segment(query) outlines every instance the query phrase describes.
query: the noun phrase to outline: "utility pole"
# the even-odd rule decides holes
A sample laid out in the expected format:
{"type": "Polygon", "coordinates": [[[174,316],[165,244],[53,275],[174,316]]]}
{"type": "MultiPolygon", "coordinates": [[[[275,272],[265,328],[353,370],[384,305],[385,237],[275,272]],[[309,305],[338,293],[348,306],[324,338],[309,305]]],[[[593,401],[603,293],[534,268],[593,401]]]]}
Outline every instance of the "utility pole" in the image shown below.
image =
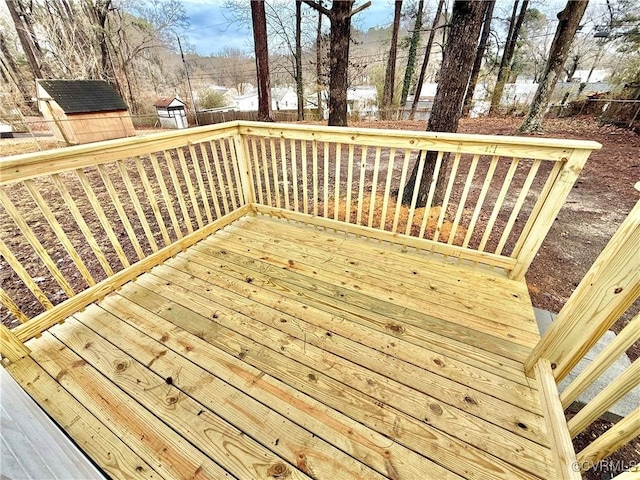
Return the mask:
{"type": "Polygon", "coordinates": [[[199,125],[195,101],[191,84],[189,74],[188,68],[183,51],[181,44],[180,39],[178,35],[176,35],[182,60],[184,67],[188,84],[191,99],[193,108],[195,121],[197,126],[199,125]]]}

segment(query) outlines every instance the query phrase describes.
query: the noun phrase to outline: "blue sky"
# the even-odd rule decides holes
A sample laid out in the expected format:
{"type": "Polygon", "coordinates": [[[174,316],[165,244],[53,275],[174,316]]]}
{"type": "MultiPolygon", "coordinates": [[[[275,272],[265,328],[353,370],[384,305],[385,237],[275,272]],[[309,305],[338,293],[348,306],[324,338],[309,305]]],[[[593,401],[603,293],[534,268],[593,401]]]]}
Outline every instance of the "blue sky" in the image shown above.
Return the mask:
{"type": "MultiPolygon", "coordinates": [[[[182,38],[195,48],[196,52],[202,55],[207,55],[218,52],[226,46],[237,48],[247,52],[253,52],[252,33],[250,27],[245,27],[235,24],[230,24],[225,16],[230,17],[223,7],[224,0],[182,0],[190,22],[190,27],[180,34],[182,38]]],[[[358,27],[363,29],[391,22],[393,15],[393,0],[372,0],[372,5],[356,17],[358,27]]],[[[361,5],[365,1],[357,0],[356,6],[361,5]]],[[[306,6],[302,8],[310,8],[306,6]]]]}

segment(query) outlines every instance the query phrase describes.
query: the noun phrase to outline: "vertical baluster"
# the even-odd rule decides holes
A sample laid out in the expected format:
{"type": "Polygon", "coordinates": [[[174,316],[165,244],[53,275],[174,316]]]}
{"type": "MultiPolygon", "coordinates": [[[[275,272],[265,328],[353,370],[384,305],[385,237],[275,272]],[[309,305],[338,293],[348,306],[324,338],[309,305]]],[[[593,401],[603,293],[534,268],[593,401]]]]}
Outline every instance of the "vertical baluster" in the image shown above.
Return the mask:
{"type": "Polygon", "coordinates": [[[103,209],[87,177],[81,169],[78,169],[74,171],[79,179],[93,209],[118,257],[125,268],[131,265],[130,264],[110,222],[103,209]]]}
{"type": "Polygon", "coordinates": [[[374,165],[372,185],[371,193],[370,198],[370,207],[369,209],[367,226],[372,228],[375,210],[377,187],[378,177],[380,161],[381,153],[381,147],[376,147],[374,165]]]}
{"type": "MultiPolygon", "coordinates": [[[[137,156],[135,160],[137,170],[143,184],[146,194],[159,227],[165,244],[165,246],[170,244],[171,240],[161,212],[152,187],[143,165],[142,160],[137,156]]],[[[127,172],[124,168],[121,171],[121,173],[127,172]]],[[[154,174],[155,172],[155,166],[154,168],[154,174]]]]}
{"type": "Polygon", "coordinates": [[[342,144],[338,142],[335,147],[335,165],[334,184],[334,219],[339,221],[340,195],[341,171],[341,162],[342,144]]]}
{"type": "MultiPolygon", "coordinates": [[[[205,210],[205,214],[207,218],[208,223],[211,223],[213,220],[207,193],[204,183],[204,180],[200,166],[200,163],[195,146],[196,145],[190,144],[189,149],[190,155],[196,178],[198,184],[199,194],[202,200],[203,206],[205,210]]],[[[197,145],[201,147],[201,143],[197,145]]]]}
{"type": "MultiPolygon", "coordinates": [[[[150,158],[154,172],[167,208],[174,231],[178,239],[182,238],[183,235],[179,225],[172,201],[166,185],[162,171],[155,153],[151,153],[150,158]]],[[[169,241],[168,244],[172,242],[169,241]]]]}
{"type": "Polygon", "coordinates": [[[406,180],[411,151],[411,150],[405,148],[405,152],[401,176],[399,188],[394,217],[392,229],[393,234],[397,232],[398,223],[402,205],[402,201],[406,180]]]}
{"type": "Polygon", "coordinates": [[[225,175],[226,186],[228,189],[231,200],[231,204],[233,208],[233,210],[237,209],[237,204],[235,191],[234,187],[234,183],[231,176],[231,171],[229,165],[229,154],[227,150],[226,142],[227,138],[223,138],[219,140],[222,157],[222,163],[225,175]]]}
{"type": "Polygon", "coordinates": [[[515,174],[519,162],[519,158],[513,158],[495,204],[479,246],[478,251],[482,252],[484,249],[491,233],[505,197],[515,174]]]}
{"type": "MultiPolygon", "coordinates": [[[[237,186],[237,194],[239,201],[239,205],[245,205],[248,201],[247,196],[250,197],[252,188],[249,182],[247,182],[247,195],[245,195],[241,174],[239,169],[240,161],[240,157],[238,156],[244,153],[237,150],[237,146],[241,144],[241,142],[236,143],[235,138],[228,138],[232,169],[235,180],[234,184],[237,186]]],[[[242,170],[246,172],[246,169],[242,170]]]]}
{"type": "Polygon", "coordinates": [[[297,163],[296,142],[293,138],[289,140],[292,169],[292,182],[294,202],[294,210],[299,213],[299,195],[298,188],[297,163]]]}
{"type": "Polygon", "coordinates": [[[227,195],[227,191],[226,182],[223,176],[220,164],[220,161],[216,144],[211,141],[211,147],[213,158],[215,170],[218,182],[218,186],[220,190],[224,210],[224,214],[229,214],[229,205],[227,195]]]}
{"type": "Polygon", "coordinates": [[[43,307],[47,310],[53,308],[53,304],[51,302],[26,270],[1,239],[0,240],[0,254],[14,271],[43,307]]]}
{"type": "Polygon", "coordinates": [[[70,240],[59,223],[48,205],[31,179],[24,181],[25,186],[43,214],[45,218],[61,243],[69,255],[83,277],[89,286],[95,285],[95,280],[86,266],[70,240]]]}
{"type": "Polygon", "coordinates": [[[98,171],[114,206],[119,217],[124,227],[128,237],[137,255],[139,260],[142,260],[145,256],[134,229],[120,200],[116,189],[111,180],[105,166],[101,164],[97,166],[98,171]]]}
{"type": "Polygon", "coordinates": [[[435,231],[433,241],[438,241],[440,233],[441,233],[448,206],[449,201],[453,187],[454,186],[460,161],[461,154],[457,153],[454,158],[453,164],[451,170],[447,186],[441,208],[440,213],[435,231]]]}
{"type": "Polygon", "coordinates": [[[98,261],[104,270],[107,276],[112,276],[114,273],[103,252],[96,240],[72,197],[67,189],[65,184],[61,179],[58,174],[51,175],[51,177],[62,197],[84,236],[85,240],[92,250],[98,261]]]}
{"type": "Polygon", "coordinates": [[[541,164],[541,160],[534,160],[517,199],[500,239],[497,247],[495,253],[499,255],[501,254],[517,218],[518,215],[526,199],[528,193],[534,180],[538,170],[541,164]]]}
{"type": "Polygon", "coordinates": [[[410,206],[407,219],[407,224],[405,230],[405,235],[410,235],[413,224],[413,220],[415,213],[416,205],[419,192],[422,181],[421,181],[426,160],[424,152],[418,152],[419,159],[418,160],[417,180],[414,185],[412,196],[412,200],[410,206]]]}
{"type": "Polygon", "coordinates": [[[312,156],[313,180],[313,215],[318,216],[318,148],[317,141],[313,139],[312,144],[312,156]]]}
{"type": "Polygon", "coordinates": [[[309,213],[308,183],[308,177],[307,173],[308,168],[307,153],[307,144],[306,140],[301,140],[302,162],[302,167],[303,189],[303,195],[304,213],[309,213]]]}
{"type": "Polygon", "coordinates": [[[4,289],[0,288],[0,301],[11,314],[17,319],[19,323],[26,323],[29,319],[26,315],[9,296],[4,289]]]}
{"type": "Polygon", "coordinates": [[[451,245],[454,241],[455,237],[464,209],[467,197],[471,187],[479,159],[479,155],[474,155],[469,170],[463,191],[459,203],[458,207],[447,243],[451,245]]]}
{"type": "Polygon", "coordinates": [[[262,158],[263,165],[264,179],[264,183],[266,188],[268,204],[270,206],[274,206],[271,191],[271,184],[269,176],[269,172],[267,158],[265,142],[264,137],[260,137],[260,141],[262,158]]]}
{"type": "Polygon", "coordinates": [[[490,186],[500,156],[493,156],[478,199],[466,235],[462,245],[465,249],[468,246],[484,203],[485,198],[490,186]]]}
{"type": "Polygon", "coordinates": [[[27,241],[34,249],[38,256],[53,276],[56,281],[69,297],[74,296],[75,292],[46,250],[40,242],[24,218],[20,213],[4,190],[0,188],[0,202],[19,228],[27,241]]]}
{"type": "Polygon", "coordinates": [[[193,228],[189,211],[183,195],[182,189],[173,160],[172,152],[164,150],[163,153],[174,189],[178,203],[180,207],[184,223],[189,234],[193,232],[193,228]]]}
{"type": "Polygon", "coordinates": [[[395,159],[396,149],[391,147],[389,154],[387,165],[387,172],[383,202],[380,225],[379,227],[382,231],[386,229],[386,219],[389,202],[391,184],[392,182],[395,159]]]}
{"type": "Polygon", "coordinates": [[[290,211],[289,192],[288,171],[286,149],[285,142],[285,138],[281,136],[280,141],[280,149],[281,161],[283,176],[283,184],[285,208],[290,211]]]}
{"type": "Polygon", "coordinates": [[[528,237],[545,202],[549,195],[549,194],[559,175],[563,165],[563,161],[557,161],[554,165],[534,206],[515,246],[510,256],[513,258],[517,258],[521,251],[524,242],[528,237]]]}
{"type": "Polygon", "coordinates": [[[364,195],[364,186],[365,182],[368,147],[363,145],[361,148],[360,177],[359,182],[356,222],[357,225],[361,225],[362,218],[362,214],[364,195]]]}
{"type": "Polygon", "coordinates": [[[258,200],[260,204],[264,204],[264,197],[263,188],[262,177],[259,159],[258,154],[256,138],[254,137],[248,137],[248,142],[249,140],[251,144],[251,148],[253,159],[253,166],[255,174],[256,183],[258,187],[258,200]]]}
{"type": "MultiPolygon", "coordinates": [[[[185,155],[182,147],[175,148],[176,149],[183,176],[191,204],[196,217],[196,221],[198,228],[203,228],[203,222],[202,217],[195,194],[195,190],[193,186],[189,169],[187,165],[185,155]]],[[[192,164],[195,163],[192,158],[192,164]]],[[[189,222],[191,224],[191,218],[189,222]]]]}
{"type": "Polygon", "coordinates": [[[123,182],[127,191],[146,236],[148,242],[153,252],[157,251],[158,247],[154,237],[139,199],[135,191],[133,184],[124,164],[123,160],[118,160],[116,164],[123,182]]]}
{"type": "Polygon", "coordinates": [[[323,181],[323,214],[324,218],[328,218],[329,196],[328,194],[329,190],[329,156],[330,146],[329,142],[324,142],[323,149],[323,181]]]}
{"type": "MultiPolygon", "coordinates": [[[[445,152],[439,151],[436,160],[427,198],[424,215],[419,234],[419,238],[424,238],[425,233],[426,229],[430,216],[430,212],[433,200],[435,193],[436,187],[443,161],[444,153],[445,152]]],[[[428,154],[428,152],[422,152],[421,156],[422,155],[426,157],[428,154]]]]}
{"type": "Polygon", "coordinates": [[[276,207],[282,208],[281,201],[278,170],[277,169],[277,154],[275,146],[275,142],[274,138],[270,138],[270,150],[272,165],[272,171],[274,191],[275,193],[276,207]]]}
{"type": "Polygon", "coordinates": [[[345,222],[350,224],[351,220],[351,204],[353,184],[353,179],[354,157],[355,149],[353,144],[349,144],[348,149],[348,162],[347,185],[346,190],[347,192],[345,204],[345,222]]]}
{"type": "Polygon", "coordinates": [[[209,186],[212,201],[214,206],[214,210],[216,214],[216,219],[222,216],[218,199],[218,195],[216,190],[213,178],[213,174],[211,166],[211,162],[208,154],[207,149],[205,144],[201,143],[199,146],[205,168],[206,175],[209,186]]]}

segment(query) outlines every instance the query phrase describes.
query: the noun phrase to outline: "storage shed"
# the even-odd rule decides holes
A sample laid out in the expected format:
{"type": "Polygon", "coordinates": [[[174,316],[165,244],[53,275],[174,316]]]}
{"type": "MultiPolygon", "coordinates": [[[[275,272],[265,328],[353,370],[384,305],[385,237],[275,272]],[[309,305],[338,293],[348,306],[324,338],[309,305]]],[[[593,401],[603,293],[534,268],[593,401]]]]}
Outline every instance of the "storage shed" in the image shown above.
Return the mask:
{"type": "Polygon", "coordinates": [[[176,97],[162,97],[156,101],[154,105],[156,109],[162,128],[174,128],[181,129],[189,127],[186,114],[186,104],[176,97]]]}
{"type": "Polygon", "coordinates": [[[37,93],[39,110],[50,123],[52,129],[57,139],[68,144],[81,144],[116,138],[128,137],[136,135],[127,105],[108,82],[100,80],[37,80],[37,93]]]}

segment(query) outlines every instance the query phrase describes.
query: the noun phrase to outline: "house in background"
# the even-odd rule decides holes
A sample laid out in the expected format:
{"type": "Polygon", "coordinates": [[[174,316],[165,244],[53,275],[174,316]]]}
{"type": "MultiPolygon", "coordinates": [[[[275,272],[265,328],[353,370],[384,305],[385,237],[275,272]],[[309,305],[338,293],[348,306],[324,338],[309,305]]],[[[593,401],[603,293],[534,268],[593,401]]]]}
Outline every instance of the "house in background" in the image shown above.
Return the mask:
{"type": "Polygon", "coordinates": [[[186,104],[176,97],[162,97],[155,102],[154,104],[160,123],[163,128],[181,129],[189,127],[186,114],[186,104]]]}
{"type": "Polygon", "coordinates": [[[70,145],[87,143],[110,139],[127,137],[136,135],[127,105],[108,82],[100,80],[36,80],[38,108],[50,125],[53,132],[57,139],[70,145]]]}
{"type": "MultiPolygon", "coordinates": [[[[271,103],[272,111],[296,111],[298,103],[297,95],[294,89],[290,87],[281,88],[275,87],[271,89],[271,103]]],[[[242,111],[258,111],[258,93],[256,89],[252,92],[242,96],[235,97],[234,101],[237,110],[242,111]]]]}

